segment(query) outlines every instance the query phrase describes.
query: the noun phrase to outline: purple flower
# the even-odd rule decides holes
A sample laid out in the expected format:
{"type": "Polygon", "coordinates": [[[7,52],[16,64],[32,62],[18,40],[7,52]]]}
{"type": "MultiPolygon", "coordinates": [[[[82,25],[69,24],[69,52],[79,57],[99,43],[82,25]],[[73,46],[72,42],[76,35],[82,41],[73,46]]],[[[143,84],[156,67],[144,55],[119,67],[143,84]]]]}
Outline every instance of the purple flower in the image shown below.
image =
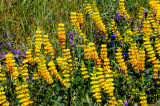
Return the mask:
{"type": "Polygon", "coordinates": [[[143,20],[139,21],[141,22],[141,26],[140,26],[142,29],[143,25],[143,20]]]}
{"type": "Polygon", "coordinates": [[[3,57],[0,53],[0,59],[3,59],[3,57]]]}
{"type": "Polygon", "coordinates": [[[26,81],[29,81],[28,75],[26,78],[26,81]]]}
{"type": "Polygon", "coordinates": [[[5,58],[5,55],[9,53],[9,52],[5,50],[4,53],[3,57],[5,58]]]}
{"type": "Polygon", "coordinates": [[[3,62],[3,66],[6,66],[6,62],[3,62]]]}
{"type": "Polygon", "coordinates": [[[79,35],[76,35],[77,38],[79,38],[79,35]]]}
{"type": "Polygon", "coordinates": [[[5,46],[5,44],[3,40],[2,42],[2,46],[5,46]]]}
{"type": "Polygon", "coordinates": [[[4,37],[5,36],[8,38],[9,37],[7,33],[4,33],[4,37]]]}
{"type": "Polygon", "coordinates": [[[21,59],[21,64],[23,64],[23,61],[26,59],[21,59]]]}
{"type": "Polygon", "coordinates": [[[144,7],[144,14],[147,10],[146,7],[145,9],[144,7]]]}
{"type": "Polygon", "coordinates": [[[119,48],[115,47],[115,51],[116,50],[119,48]]]}
{"type": "Polygon", "coordinates": [[[67,37],[70,39],[72,39],[72,34],[71,34],[67,37]]]}
{"type": "Polygon", "coordinates": [[[15,56],[14,59],[17,60],[18,60],[18,56],[15,56]]]}
{"type": "Polygon", "coordinates": [[[82,43],[84,43],[84,38],[82,36],[82,43]]]}
{"type": "Polygon", "coordinates": [[[129,106],[128,105],[127,101],[124,101],[123,105],[125,106],[129,106]]]}
{"type": "Polygon", "coordinates": [[[111,35],[111,38],[116,38],[116,35],[111,35]]]}
{"type": "Polygon", "coordinates": [[[69,43],[72,43],[72,39],[69,39],[69,43]]]}
{"type": "Polygon", "coordinates": [[[129,54],[126,52],[122,54],[125,55],[125,56],[129,54]]]}
{"type": "Polygon", "coordinates": [[[8,43],[8,46],[11,47],[12,45],[12,43],[8,43]]]}
{"type": "Polygon", "coordinates": [[[135,19],[135,16],[133,15],[132,20],[134,23],[135,19]]]}
{"type": "Polygon", "coordinates": [[[9,53],[10,52],[5,50],[4,53],[5,55],[9,53]]]}
{"type": "Polygon", "coordinates": [[[118,20],[120,19],[120,12],[118,10],[115,15],[115,18],[113,19],[118,20]]]}
{"type": "Polygon", "coordinates": [[[134,21],[135,17],[134,14],[132,18],[134,21]]]}
{"type": "Polygon", "coordinates": [[[153,19],[156,15],[156,12],[153,13],[153,19]]]}
{"type": "Polygon", "coordinates": [[[144,18],[147,16],[146,11],[148,10],[144,8],[144,14],[143,12],[144,18]]]}
{"type": "Polygon", "coordinates": [[[123,14],[123,19],[127,20],[126,19],[126,16],[124,15],[123,14]]]}
{"type": "Polygon", "coordinates": [[[19,65],[18,55],[14,57],[14,58],[19,65]]]}
{"type": "Polygon", "coordinates": [[[16,54],[14,55],[15,59],[18,59],[18,54],[16,54]]]}
{"type": "Polygon", "coordinates": [[[13,54],[19,54],[20,52],[21,51],[15,49],[11,52],[13,52],[13,54]]]}
{"type": "Polygon", "coordinates": [[[24,50],[21,54],[21,56],[22,56],[26,58],[26,51],[28,50],[24,50]]]}
{"type": "Polygon", "coordinates": [[[116,44],[114,42],[110,42],[111,46],[114,46],[116,44]]]}
{"type": "Polygon", "coordinates": [[[73,35],[74,36],[77,34],[74,32],[73,35]]]}
{"type": "Polygon", "coordinates": [[[141,24],[140,28],[144,27],[143,26],[143,24],[141,24]]]}

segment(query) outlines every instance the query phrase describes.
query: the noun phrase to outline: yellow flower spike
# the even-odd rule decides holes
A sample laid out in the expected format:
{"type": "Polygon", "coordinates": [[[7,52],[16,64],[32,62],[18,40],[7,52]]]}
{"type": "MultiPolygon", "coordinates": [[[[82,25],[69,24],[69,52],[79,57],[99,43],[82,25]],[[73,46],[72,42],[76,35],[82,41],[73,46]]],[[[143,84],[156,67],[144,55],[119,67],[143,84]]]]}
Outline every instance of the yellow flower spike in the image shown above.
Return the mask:
{"type": "Polygon", "coordinates": [[[54,51],[52,45],[49,40],[48,35],[43,35],[44,39],[43,38],[44,42],[44,45],[45,53],[50,55],[53,60],[54,56],[54,51]]]}
{"type": "Polygon", "coordinates": [[[80,28],[82,29],[83,27],[82,26],[84,22],[83,18],[83,14],[82,13],[80,9],[80,11],[77,15],[79,16],[76,17],[78,17],[77,21],[78,20],[80,28]]]}
{"type": "Polygon", "coordinates": [[[94,9],[95,10],[93,13],[93,11],[90,4],[87,4],[86,9],[85,7],[86,13],[88,13],[90,16],[94,21],[97,27],[98,29],[99,27],[99,30],[103,35],[105,39],[108,39],[108,34],[106,33],[107,31],[105,28],[105,26],[100,17],[99,11],[98,10],[95,4],[94,9]]]}
{"type": "Polygon", "coordinates": [[[5,106],[9,106],[9,104],[7,100],[6,99],[5,93],[4,90],[4,86],[3,88],[2,84],[0,84],[0,92],[1,90],[0,94],[1,98],[0,101],[0,105],[5,106]]]}
{"type": "Polygon", "coordinates": [[[39,29],[35,32],[38,34],[41,34],[42,33],[41,29],[39,29]]]}
{"type": "Polygon", "coordinates": [[[58,26],[58,38],[60,42],[62,50],[62,53],[65,48],[65,35],[66,37],[65,32],[64,24],[63,23],[59,23],[58,26]]]}
{"type": "Polygon", "coordinates": [[[159,57],[160,55],[160,42],[158,38],[156,38],[155,43],[156,50],[158,54],[159,57]]]}
{"type": "Polygon", "coordinates": [[[107,45],[106,44],[102,44],[101,47],[101,54],[100,55],[102,60],[104,61],[105,58],[107,58],[107,45]]]}
{"type": "Polygon", "coordinates": [[[122,70],[124,71],[127,70],[127,67],[124,62],[124,59],[120,58],[122,57],[121,50],[121,49],[122,48],[118,47],[116,55],[116,58],[121,69],[122,70]],[[123,67],[122,65],[123,63],[123,67]]]}
{"type": "MultiPolygon", "coordinates": [[[[70,17],[72,24],[73,25],[74,25],[76,29],[79,34],[82,33],[81,27],[82,25],[82,23],[79,23],[78,18],[78,13],[74,12],[71,12],[71,17],[70,17]]],[[[83,18],[83,17],[82,16],[82,18],[83,18]]]]}
{"type": "Polygon", "coordinates": [[[19,74],[17,70],[16,64],[14,59],[13,54],[9,53],[6,55],[5,54],[6,60],[6,65],[8,69],[7,70],[11,75],[13,77],[13,81],[15,81],[19,74]]]}
{"type": "Polygon", "coordinates": [[[38,64],[38,72],[39,76],[40,76],[49,84],[53,83],[53,80],[48,71],[45,63],[46,61],[45,59],[44,61],[44,56],[42,55],[40,55],[40,62],[38,64]]]}
{"type": "Polygon", "coordinates": [[[91,86],[93,95],[96,99],[98,103],[101,99],[101,95],[100,97],[101,94],[100,91],[100,87],[98,82],[97,84],[98,80],[96,76],[95,67],[94,68],[94,73],[90,74],[93,75],[91,77],[92,81],[90,83],[93,85],[91,86]]]}
{"type": "Polygon", "coordinates": [[[147,99],[146,101],[147,97],[145,96],[145,92],[143,90],[140,94],[140,104],[145,106],[149,106],[147,104],[147,99]]]}
{"type": "Polygon", "coordinates": [[[82,72],[81,73],[83,78],[90,78],[89,77],[88,72],[86,67],[85,69],[85,65],[83,61],[81,61],[81,70],[82,72]],[[86,77],[84,77],[84,76],[85,76],[86,77]]]}
{"type": "Polygon", "coordinates": [[[64,27],[64,24],[63,23],[59,23],[58,26],[59,27],[64,27]]]}
{"type": "MultiPolygon", "coordinates": [[[[62,82],[65,87],[69,87],[70,85],[70,81],[72,80],[69,79],[71,75],[72,71],[71,73],[72,70],[69,70],[73,68],[72,67],[71,65],[70,66],[69,68],[69,64],[71,64],[72,63],[68,62],[69,61],[71,57],[68,55],[68,56],[63,58],[59,57],[56,59],[59,67],[60,67],[63,72],[62,73],[64,77],[63,81],[62,82]],[[68,57],[70,58],[67,58],[68,57]]],[[[64,54],[68,52],[70,52],[69,48],[68,50],[66,49],[64,49],[64,50],[64,54]]]]}
{"type": "Polygon", "coordinates": [[[36,56],[38,57],[41,49],[42,41],[42,31],[38,29],[36,32],[35,39],[35,46],[36,56]]]}

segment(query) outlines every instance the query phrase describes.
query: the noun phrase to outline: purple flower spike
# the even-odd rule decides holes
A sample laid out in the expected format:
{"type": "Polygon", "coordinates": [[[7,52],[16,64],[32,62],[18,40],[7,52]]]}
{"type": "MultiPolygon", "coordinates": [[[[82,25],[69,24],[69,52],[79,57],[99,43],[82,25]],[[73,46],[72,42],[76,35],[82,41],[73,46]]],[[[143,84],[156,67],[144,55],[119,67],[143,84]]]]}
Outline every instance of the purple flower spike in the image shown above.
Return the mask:
{"type": "Polygon", "coordinates": [[[122,54],[125,55],[125,56],[129,54],[126,52],[122,54]]]}
{"type": "Polygon", "coordinates": [[[72,43],[72,39],[69,39],[69,43],[72,43]]]}
{"type": "Polygon", "coordinates": [[[114,46],[116,44],[114,42],[110,42],[111,46],[114,46]]]}
{"type": "Polygon", "coordinates": [[[134,23],[135,19],[135,16],[133,15],[132,20],[134,23]]]}
{"type": "Polygon", "coordinates": [[[12,43],[8,43],[8,46],[11,47],[12,45],[12,43]]]}
{"type": "Polygon", "coordinates": [[[84,38],[82,38],[82,43],[84,43],[84,38]]]}
{"type": "Polygon", "coordinates": [[[4,33],[4,37],[5,35],[8,39],[9,37],[7,33],[6,33],[4,33]]]}
{"type": "Polygon", "coordinates": [[[143,26],[143,24],[141,24],[140,28],[144,27],[143,26]]]}
{"type": "Polygon", "coordinates": [[[139,21],[141,22],[141,26],[140,26],[142,29],[143,25],[143,20],[139,21]]]}
{"type": "Polygon", "coordinates": [[[18,56],[15,56],[14,59],[17,60],[18,60],[18,56]]]}
{"type": "Polygon", "coordinates": [[[0,53],[0,59],[3,59],[3,57],[0,53]]]}
{"type": "Polygon", "coordinates": [[[144,14],[147,10],[146,7],[145,9],[144,7],[144,14]]]}
{"type": "Polygon", "coordinates": [[[128,105],[127,101],[124,101],[123,105],[125,106],[129,106],[128,105]]]}
{"type": "Polygon", "coordinates": [[[3,62],[3,66],[6,66],[6,62],[3,62]]]}
{"type": "Polygon", "coordinates": [[[79,38],[79,35],[76,35],[77,38],[79,38]]]}
{"type": "Polygon", "coordinates": [[[4,53],[3,57],[5,58],[5,55],[9,53],[9,52],[5,50],[4,53]]]}
{"type": "Polygon", "coordinates": [[[74,36],[77,34],[74,32],[73,35],[74,36]]]}
{"type": "Polygon", "coordinates": [[[2,45],[4,48],[5,44],[4,41],[2,41],[2,45]]]}
{"type": "Polygon", "coordinates": [[[153,13],[153,19],[156,15],[156,12],[153,13]]]}
{"type": "Polygon", "coordinates": [[[14,58],[19,65],[18,55],[14,57],[14,58]]]}
{"type": "Polygon", "coordinates": [[[9,52],[5,50],[4,53],[5,55],[9,53],[9,52]]]}
{"type": "Polygon", "coordinates": [[[23,64],[23,61],[26,59],[21,59],[21,64],[23,64]]]}
{"type": "Polygon", "coordinates": [[[127,20],[126,19],[126,16],[124,15],[123,14],[123,19],[127,20]]]}
{"type": "Polygon", "coordinates": [[[115,15],[115,18],[113,19],[118,20],[120,19],[120,12],[118,10],[115,15]]]}
{"type": "Polygon", "coordinates": [[[26,81],[29,81],[28,75],[26,78],[26,81]]]}
{"type": "Polygon", "coordinates": [[[13,52],[13,54],[19,54],[20,52],[21,51],[15,49],[11,52],[13,52]]]}
{"type": "Polygon", "coordinates": [[[69,39],[72,39],[72,34],[70,34],[69,37],[69,39]]]}
{"type": "Polygon", "coordinates": [[[112,35],[111,38],[116,38],[116,35],[112,35]]]}
{"type": "Polygon", "coordinates": [[[24,50],[21,54],[22,56],[26,58],[26,51],[28,50],[24,50]]]}

